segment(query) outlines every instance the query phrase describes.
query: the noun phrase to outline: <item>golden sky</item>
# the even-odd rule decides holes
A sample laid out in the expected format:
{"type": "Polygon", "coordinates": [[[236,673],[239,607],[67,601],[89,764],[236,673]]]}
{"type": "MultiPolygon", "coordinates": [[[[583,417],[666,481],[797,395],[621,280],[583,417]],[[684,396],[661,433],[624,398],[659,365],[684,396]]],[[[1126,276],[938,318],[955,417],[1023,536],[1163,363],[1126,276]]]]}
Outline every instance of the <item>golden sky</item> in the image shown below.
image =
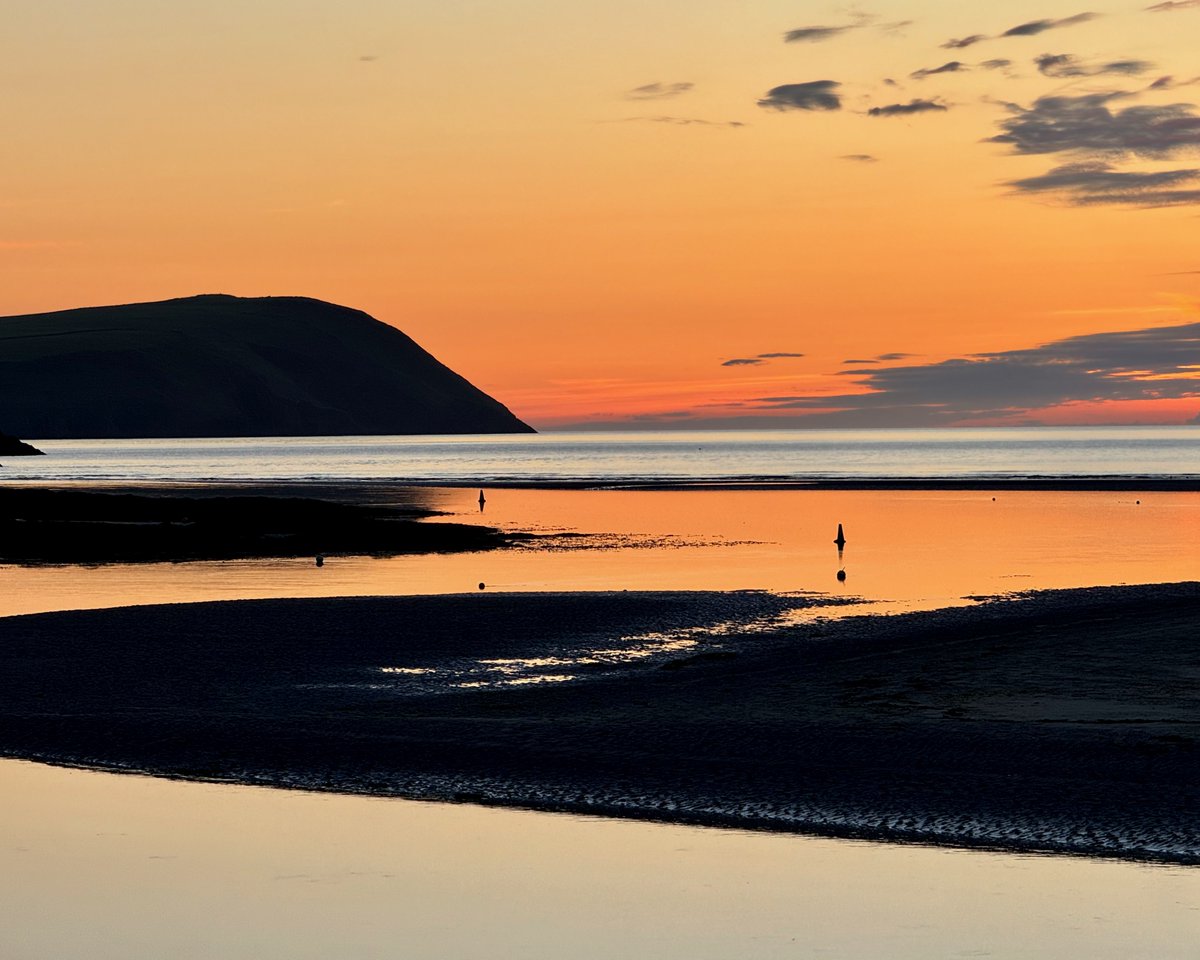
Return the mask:
{"type": "Polygon", "coordinates": [[[1134,2],[883,0],[867,5],[731,0],[496,0],[187,0],[48,0],[7,8],[1,42],[0,315],[208,293],[310,296],[358,307],[397,327],[536,426],[592,425],[778,425],[1189,421],[1200,413],[1200,1],[1134,2]]]}

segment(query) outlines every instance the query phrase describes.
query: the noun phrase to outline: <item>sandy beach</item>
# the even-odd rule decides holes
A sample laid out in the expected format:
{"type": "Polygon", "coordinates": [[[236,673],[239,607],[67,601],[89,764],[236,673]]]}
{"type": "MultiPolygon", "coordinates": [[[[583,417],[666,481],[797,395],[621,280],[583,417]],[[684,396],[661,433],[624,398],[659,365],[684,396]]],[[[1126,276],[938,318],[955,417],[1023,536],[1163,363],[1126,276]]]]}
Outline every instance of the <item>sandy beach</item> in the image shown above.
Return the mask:
{"type": "Polygon", "coordinates": [[[1041,592],[958,609],[894,616],[805,621],[804,609],[818,599],[757,592],[592,593],[286,600],[173,605],[47,614],[0,619],[0,755],[189,778],[481,803],[770,830],[1191,863],[1200,863],[1200,834],[1193,819],[1200,793],[1196,731],[1200,718],[1200,583],[1041,592]]]}

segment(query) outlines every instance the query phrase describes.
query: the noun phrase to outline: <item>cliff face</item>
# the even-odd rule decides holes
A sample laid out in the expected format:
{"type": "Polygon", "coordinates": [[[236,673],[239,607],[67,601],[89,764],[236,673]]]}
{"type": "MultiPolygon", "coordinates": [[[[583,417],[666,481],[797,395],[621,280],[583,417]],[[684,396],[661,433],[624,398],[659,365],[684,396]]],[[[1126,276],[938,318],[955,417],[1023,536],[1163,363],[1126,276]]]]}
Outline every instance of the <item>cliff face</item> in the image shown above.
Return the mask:
{"type": "Polygon", "coordinates": [[[43,452],[15,437],[0,432],[0,456],[13,456],[42,455],[43,452]]]}
{"type": "Polygon", "coordinates": [[[533,431],[502,405],[439,362],[403,333],[359,311],[307,298],[244,298],[210,295],[153,303],[89,308],[0,319],[0,412],[7,430],[37,438],[90,438],[511,433],[533,431]]]}

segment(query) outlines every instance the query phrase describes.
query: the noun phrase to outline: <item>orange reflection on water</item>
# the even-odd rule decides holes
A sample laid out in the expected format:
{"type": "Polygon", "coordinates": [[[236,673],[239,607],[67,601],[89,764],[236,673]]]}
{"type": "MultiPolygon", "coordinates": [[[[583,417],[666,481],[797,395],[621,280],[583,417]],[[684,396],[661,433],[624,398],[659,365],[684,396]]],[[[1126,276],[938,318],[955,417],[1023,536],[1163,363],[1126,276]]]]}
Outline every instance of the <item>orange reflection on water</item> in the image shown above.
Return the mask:
{"type": "Polygon", "coordinates": [[[451,513],[445,520],[483,523],[542,534],[577,533],[602,535],[483,553],[382,558],[330,558],[320,570],[309,559],[54,568],[0,567],[0,614],[149,603],[248,598],[475,592],[482,581],[488,590],[516,591],[577,590],[758,589],[825,592],[894,601],[909,607],[938,606],[968,595],[1035,589],[1196,579],[1200,570],[1200,493],[1167,493],[999,491],[625,490],[488,490],[486,512],[479,514],[476,489],[435,490],[435,505],[451,513]],[[841,559],[833,540],[841,522],[848,541],[841,559]],[[835,573],[844,567],[847,581],[839,584],[835,573]]]}

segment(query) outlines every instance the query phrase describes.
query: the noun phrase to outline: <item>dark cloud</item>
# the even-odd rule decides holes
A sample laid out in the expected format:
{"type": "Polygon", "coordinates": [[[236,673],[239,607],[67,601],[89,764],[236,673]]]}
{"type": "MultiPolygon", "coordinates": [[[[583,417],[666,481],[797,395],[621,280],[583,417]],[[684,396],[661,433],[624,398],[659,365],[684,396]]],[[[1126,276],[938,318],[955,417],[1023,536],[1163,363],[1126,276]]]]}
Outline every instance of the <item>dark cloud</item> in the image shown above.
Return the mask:
{"type": "Polygon", "coordinates": [[[1168,158],[1176,153],[1200,147],[1200,118],[1191,104],[1135,105],[1113,112],[1109,104],[1128,95],[1120,93],[1095,93],[1072,97],[1042,97],[1029,108],[1010,105],[1010,116],[999,122],[1002,132],[989,141],[1009,145],[1015,153],[1028,155],[1064,153],[1110,158],[1133,156],[1154,159],[1168,158]]]}
{"type": "Polygon", "coordinates": [[[850,372],[869,393],[828,396],[782,396],[758,398],[758,410],[835,411],[810,415],[809,424],[844,424],[925,426],[1015,415],[1064,403],[1170,399],[1200,397],[1200,379],[1196,379],[1196,364],[1200,349],[1200,322],[1174,326],[1072,337],[1033,348],[985,354],[935,363],[850,372]]]}
{"type": "Polygon", "coordinates": [[[878,162],[878,158],[869,154],[847,154],[839,156],[839,159],[863,163],[874,163],[878,162]]]}
{"type": "Polygon", "coordinates": [[[914,354],[899,352],[879,354],[877,359],[881,361],[893,361],[910,358],[914,354]]]}
{"type": "Polygon", "coordinates": [[[960,38],[953,38],[940,45],[944,49],[963,49],[989,39],[987,36],[980,34],[975,34],[960,38]]]}
{"type": "Polygon", "coordinates": [[[1094,13],[1087,12],[1060,19],[1041,19],[1020,24],[1005,31],[999,36],[1003,37],[1018,37],[1038,35],[1047,31],[1074,25],[1096,19],[1098,15],[1094,13]]]}
{"type": "Polygon", "coordinates": [[[733,128],[740,128],[745,126],[745,122],[737,121],[715,121],[697,118],[662,115],[654,116],[632,117],[625,118],[625,122],[647,122],[680,126],[690,126],[694,125],[733,128]]]}
{"type": "Polygon", "coordinates": [[[995,59],[991,59],[981,62],[978,66],[983,69],[991,70],[1004,69],[1012,66],[1012,61],[1007,59],[999,58],[995,59]]]}
{"type": "Polygon", "coordinates": [[[1164,0],[1164,2],[1157,3],[1147,7],[1146,10],[1153,12],[1171,12],[1184,9],[1200,7],[1200,0],[1164,0]]]}
{"type": "Polygon", "coordinates": [[[690,82],[678,82],[668,83],[656,82],[634,88],[625,94],[626,99],[637,100],[652,100],[672,98],[688,92],[694,88],[694,84],[690,82]]]}
{"type": "Polygon", "coordinates": [[[911,78],[920,80],[930,76],[948,73],[962,72],[970,69],[966,64],[959,61],[950,61],[938,67],[918,69],[909,75],[911,78]]]}
{"type": "Polygon", "coordinates": [[[1178,80],[1173,76],[1168,75],[1158,78],[1149,85],[1148,89],[1152,90],[1163,89],[1172,89],[1189,86],[1200,85],[1200,76],[1187,80],[1178,80]]]}
{"type": "Polygon", "coordinates": [[[1043,175],[1010,181],[1006,184],[1018,192],[1040,194],[1056,194],[1076,206],[1113,205],[1152,207],[1200,203],[1200,189],[1178,189],[1180,185],[1196,183],[1200,178],[1200,169],[1185,169],[1151,172],[1121,172],[1101,160],[1059,166],[1043,175]]]}
{"type": "Polygon", "coordinates": [[[847,32],[858,28],[861,24],[853,24],[840,26],[808,26],[787,31],[784,35],[784,42],[788,43],[807,42],[820,42],[831,39],[847,32]]]}
{"type": "Polygon", "coordinates": [[[765,352],[750,358],[736,358],[725,361],[720,365],[726,367],[755,366],[763,365],[773,359],[783,359],[802,358],[806,354],[794,352],[765,352]]]}
{"type": "Polygon", "coordinates": [[[892,104],[880,107],[873,107],[868,110],[868,114],[872,116],[899,116],[930,112],[946,111],[948,107],[934,100],[915,99],[906,104],[892,104]]]}
{"type": "Polygon", "coordinates": [[[842,361],[842,365],[870,365],[877,364],[881,361],[877,359],[847,359],[842,361]]]}
{"type": "Polygon", "coordinates": [[[1105,74],[1132,75],[1140,74],[1154,68],[1154,64],[1140,60],[1121,60],[1098,64],[1087,64],[1070,54],[1052,54],[1046,53],[1035,58],[1034,62],[1039,72],[1046,76],[1059,79],[1097,76],[1105,74]]]}
{"type": "Polygon", "coordinates": [[[804,111],[829,111],[841,109],[841,99],[837,91],[841,83],[828,80],[822,80],[803,83],[782,85],[771,89],[764,97],[757,102],[759,107],[783,111],[799,110],[804,111]]]}

